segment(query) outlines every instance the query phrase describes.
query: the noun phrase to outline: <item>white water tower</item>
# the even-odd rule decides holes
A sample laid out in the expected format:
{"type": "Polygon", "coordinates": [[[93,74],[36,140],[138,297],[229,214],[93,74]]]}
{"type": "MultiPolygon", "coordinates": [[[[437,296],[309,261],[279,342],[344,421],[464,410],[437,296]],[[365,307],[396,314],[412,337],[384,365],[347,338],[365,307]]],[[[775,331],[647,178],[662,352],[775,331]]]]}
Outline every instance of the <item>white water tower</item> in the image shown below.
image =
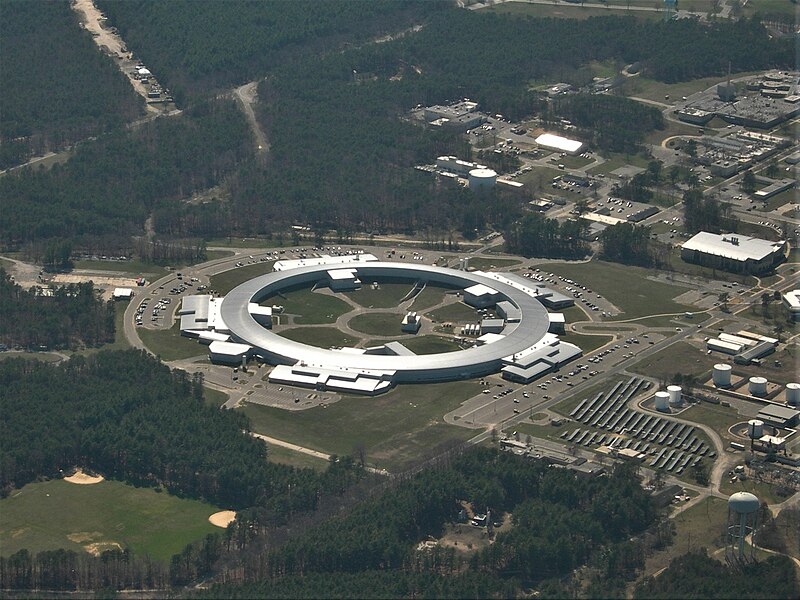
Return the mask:
{"type": "Polygon", "coordinates": [[[723,363],[714,365],[712,373],[712,380],[715,387],[726,388],[731,386],[732,367],[730,365],[723,363]]]}
{"type": "Polygon", "coordinates": [[[752,561],[754,556],[754,548],[753,539],[756,533],[760,503],[756,496],[748,492],[737,492],[730,496],[728,503],[727,536],[726,555],[729,560],[736,560],[740,562],[752,561]],[[749,542],[749,549],[746,549],[746,542],[749,542]]]}

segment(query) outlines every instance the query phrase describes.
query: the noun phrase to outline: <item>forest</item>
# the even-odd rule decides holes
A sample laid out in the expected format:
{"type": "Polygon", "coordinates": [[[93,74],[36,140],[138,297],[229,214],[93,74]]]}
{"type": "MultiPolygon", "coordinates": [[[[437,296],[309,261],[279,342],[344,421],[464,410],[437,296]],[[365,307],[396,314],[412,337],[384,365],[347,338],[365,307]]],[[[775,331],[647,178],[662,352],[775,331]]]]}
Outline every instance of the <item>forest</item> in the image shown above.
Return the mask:
{"type": "MultiPolygon", "coordinates": [[[[15,248],[54,237],[69,238],[78,249],[94,245],[131,247],[129,236],[141,235],[148,216],[163,242],[235,235],[278,234],[292,224],[308,225],[318,232],[336,231],[342,239],[355,233],[405,232],[436,240],[475,236],[489,227],[503,231],[518,217],[527,198],[498,195],[486,199],[441,184],[412,168],[445,153],[472,159],[469,146],[459,134],[423,128],[407,119],[409,108],[469,96],[488,110],[516,118],[547,111],[542,99],[528,88],[531,82],[553,81],[596,60],[641,61],[645,73],[667,82],[724,72],[730,58],[733,70],[793,64],[792,44],[769,37],[755,19],[735,23],[651,22],[608,16],[586,20],[528,19],[449,8],[444,2],[374,2],[362,17],[354,18],[352,11],[363,3],[323,3],[287,28],[274,28],[303,8],[301,3],[266,2],[209,4],[199,3],[103,2],[110,19],[173,89],[171,77],[186,80],[188,110],[179,118],[165,119],[83,144],[67,164],[45,173],[25,172],[0,179],[0,246],[15,248]],[[249,132],[233,101],[200,101],[218,86],[266,75],[259,87],[258,115],[272,146],[266,162],[251,160],[249,132]],[[357,43],[361,36],[414,23],[423,25],[419,30],[385,43],[357,43]],[[203,202],[176,202],[221,183],[203,202]],[[270,32],[241,43],[241,28],[270,32]]],[[[578,96],[560,103],[554,117],[574,119],[598,147],[635,149],[645,131],[661,125],[657,111],[628,101],[597,96],[578,96]],[[641,125],[624,136],[622,123],[641,125]]]]}
{"type": "Polygon", "coordinates": [[[692,598],[702,599],[755,598],[793,599],[800,596],[800,585],[791,559],[786,556],[771,556],[760,562],[739,567],[726,565],[708,556],[705,549],[683,555],[673,560],[668,568],[656,577],[647,578],[635,587],[634,599],[655,599],[692,598]]]}
{"type": "Polygon", "coordinates": [[[8,346],[19,346],[32,349],[65,349],[74,350],[84,347],[91,347],[114,341],[115,325],[113,303],[103,301],[90,282],[53,287],[51,295],[43,295],[43,288],[35,287],[27,291],[15,283],[2,267],[0,267],[0,342],[8,346]]]}
{"type": "Polygon", "coordinates": [[[144,101],[134,92],[126,78],[108,56],[99,52],[89,33],[78,27],[78,19],[66,0],[27,2],[13,2],[5,0],[1,4],[0,45],[3,57],[0,75],[3,91],[3,108],[0,112],[0,170],[22,163],[32,156],[58,150],[77,141],[104,133],[136,118],[144,113],[144,101]]]}
{"type": "Polygon", "coordinates": [[[78,465],[139,486],[164,487],[168,492],[199,499],[235,509],[259,507],[276,522],[282,522],[290,512],[312,510],[324,492],[341,489],[360,478],[360,470],[347,461],[336,463],[322,474],[267,462],[265,443],[248,435],[249,424],[242,414],[218,409],[203,403],[202,378],[171,370],[142,351],[103,351],[87,357],[78,355],[57,366],[19,359],[0,360],[0,492],[4,495],[40,477],[51,477],[78,465]]]}
{"type": "Polygon", "coordinates": [[[487,448],[473,448],[445,463],[390,485],[384,492],[360,504],[347,515],[333,518],[296,536],[278,548],[245,551],[246,560],[223,568],[219,580],[231,582],[214,587],[203,597],[281,597],[290,592],[301,598],[324,594],[329,584],[336,597],[365,597],[359,591],[366,584],[371,597],[412,597],[419,593],[453,597],[505,597],[521,595],[523,589],[562,577],[581,565],[600,570],[611,579],[628,580],[642,564],[641,542],[630,539],[656,522],[656,511],[633,470],[621,464],[608,478],[578,479],[570,470],[550,468],[545,461],[534,461],[487,448]],[[502,520],[505,513],[512,513],[513,528],[494,535],[494,543],[467,553],[440,543],[428,549],[417,549],[418,541],[441,537],[449,523],[457,522],[466,502],[478,513],[489,511],[493,520],[502,520]]]}
{"type": "Polygon", "coordinates": [[[537,213],[532,213],[524,216],[504,230],[504,238],[506,242],[506,251],[513,254],[519,254],[527,257],[536,256],[554,258],[580,258],[589,253],[589,247],[586,241],[586,235],[588,227],[585,221],[580,219],[569,219],[559,223],[558,219],[549,219],[537,213]]]}
{"type": "Polygon", "coordinates": [[[446,2],[422,2],[411,0],[376,0],[368,2],[344,2],[329,0],[286,2],[279,0],[247,0],[217,3],[176,0],[168,2],[99,0],[97,4],[119,30],[122,37],[140,52],[145,62],[164,75],[179,104],[189,97],[206,94],[207,90],[241,84],[267,74],[278,63],[295,60],[298,53],[314,55],[346,45],[363,43],[371,38],[398,32],[425,18],[429,14],[450,8],[446,2]]]}
{"type": "Polygon", "coordinates": [[[635,153],[641,149],[641,143],[646,133],[656,129],[664,129],[664,117],[658,109],[627,98],[600,94],[576,94],[555,100],[550,108],[553,115],[551,122],[555,120],[555,116],[565,118],[578,128],[579,137],[586,140],[599,149],[610,152],[635,153]]]}
{"type": "Polygon", "coordinates": [[[90,245],[92,239],[105,238],[123,250],[131,246],[130,235],[142,234],[146,220],[152,211],[160,208],[178,210],[178,203],[193,193],[217,185],[238,166],[249,159],[253,152],[251,135],[243,116],[232,100],[202,101],[178,117],[162,118],[129,130],[119,130],[90,143],[82,144],[68,162],[45,171],[27,168],[0,177],[0,246],[8,249],[51,238],[68,238],[80,245],[90,245]]]}

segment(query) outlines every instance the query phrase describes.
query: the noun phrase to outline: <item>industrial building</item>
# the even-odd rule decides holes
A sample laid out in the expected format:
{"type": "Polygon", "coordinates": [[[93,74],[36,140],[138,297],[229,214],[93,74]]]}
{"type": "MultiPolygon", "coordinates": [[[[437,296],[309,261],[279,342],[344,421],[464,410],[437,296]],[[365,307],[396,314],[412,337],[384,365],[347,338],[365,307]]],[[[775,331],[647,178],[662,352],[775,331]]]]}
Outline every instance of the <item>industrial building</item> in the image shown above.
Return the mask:
{"type": "Polygon", "coordinates": [[[793,321],[800,321],[800,289],[797,289],[784,293],[782,297],[783,304],[790,313],[793,321]]]}
{"type": "Polygon", "coordinates": [[[571,155],[576,155],[580,153],[584,145],[582,142],[552,134],[547,133],[539,135],[535,140],[536,144],[541,147],[546,149],[565,153],[571,155]]]}
{"type": "Polygon", "coordinates": [[[328,284],[331,290],[336,292],[353,290],[360,286],[361,282],[358,278],[356,269],[351,268],[327,270],[328,284]]]}
{"type": "Polygon", "coordinates": [[[680,120],[695,124],[705,124],[715,116],[733,124],[764,129],[769,129],[795,116],[800,113],[800,75],[796,72],[771,72],[747,82],[745,90],[737,90],[734,84],[726,82],[693,97],[674,111],[680,120]]]}
{"type": "Polygon", "coordinates": [[[404,317],[401,322],[401,331],[405,333],[411,333],[416,334],[419,330],[421,326],[421,317],[415,312],[408,312],[404,317]]]}
{"type": "Polygon", "coordinates": [[[426,121],[431,125],[463,132],[479,126],[487,121],[487,116],[477,110],[477,103],[465,100],[450,105],[444,106],[436,105],[424,108],[423,114],[426,121]]]}
{"type": "MultiPolygon", "coordinates": [[[[561,342],[556,336],[547,332],[551,322],[542,302],[550,290],[529,287],[528,280],[512,281],[507,274],[473,273],[424,265],[368,261],[351,265],[360,279],[391,278],[439,283],[464,289],[464,296],[487,306],[506,301],[507,314],[518,313],[519,321],[511,323],[506,322],[500,333],[487,333],[483,343],[461,351],[419,356],[397,343],[364,349],[351,348],[327,349],[313,347],[276,335],[256,322],[248,307],[288,287],[312,285],[327,278],[328,265],[299,266],[255,278],[235,288],[222,300],[220,315],[235,341],[252,348],[251,353],[281,367],[275,369],[274,380],[293,384],[370,394],[384,391],[396,383],[465,379],[503,370],[504,377],[528,381],[580,355],[582,351],[574,345],[561,342]]],[[[216,353],[221,361],[234,353],[216,353]]],[[[476,325],[476,334],[480,333],[480,326],[476,325]]]]}
{"type": "Polygon", "coordinates": [[[797,424],[800,417],[800,411],[792,407],[781,406],[774,404],[768,404],[759,411],[756,418],[772,426],[782,428],[791,427],[797,424]]]}
{"type": "Polygon", "coordinates": [[[787,241],[772,241],[733,234],[716,234],[708,232],[700,232],[683,244],[681,251],[681,256],[684,261],[738,273],[762,273],[772,269],[784,260],[787,246],[787,241]]]}

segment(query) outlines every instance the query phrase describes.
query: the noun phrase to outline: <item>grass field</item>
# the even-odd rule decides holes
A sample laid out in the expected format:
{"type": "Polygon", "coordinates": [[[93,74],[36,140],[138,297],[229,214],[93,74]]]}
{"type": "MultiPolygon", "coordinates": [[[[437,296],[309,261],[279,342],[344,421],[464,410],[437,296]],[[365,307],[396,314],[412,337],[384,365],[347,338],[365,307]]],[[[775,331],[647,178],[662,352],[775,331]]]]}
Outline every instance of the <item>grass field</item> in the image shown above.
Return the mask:
{"type": "Polygon", "coordinates": [[[0,361],[18,358],[25,360],[38,360],[42,362],[53,363],[57,363],[64,359],[63,357],[57,354],[46,352],[2,352],[0,355],[0,361]]]}
{"type": "Polygon", "coordinates": [[[466,305],[461,302],[458,302],[444,306],[433,311],[427,315],[436,322],[448,322],[473,323],[479,320],[475,309],[466,305]]]}
{"type": "Polygon", "coordinates": [[[156,264],[144,262],[136,260],[126,261],[90,260],[79,260],[74,262],[74,269],[81,269],[97,271],[108,271],[128,274],[132,277],[146,276],[151,279],[159,278],[169,273],[165,267],[156,264]]]}
{"type": "Polygon", "coordinates": [[[420,355],[443,353],[456,351],[461,349],[459,345],[453,341],[447,338],[436,336],[426,335],[428,336],[412,337],[400,340],[408,349],[420,355]]]}
{"type": "Polygon", "coordinates": [[[222,295],[226,294],[235,287],[254,277],[272,272],[272,268],[275,261],[267,261],[232,269],[215,275],[210,278],[210,288],[222,295]]]}
{"type": "Polygon", "coordinates": [[[372,281],[365,281],[361,288],[355,291],[345,292],[345,295],[353,301],[366,308],[392,308],[398,306],[401,299],[407,295],[413,288],[415,282],[379,282],[379,289],[373,289],[371,285],[372,281]]]}
{"type": "Polygon", "coordinates": [[[757,496],[760,501],[770,504],[777,504],[787,499],[784,497],[779,497],[776,493],[772,484],[765,482],[760,482],[749,478],[743,481],[739,479],[731,484],[728,476],[723,476],[720,486],[720,491],[725,494],[731,494],[742,491],[749,492],[757,496]]]}
{"type": "MultiPolygon", "coordinates": [[[[644,98],[665,103],[665,95],[669,95],[671,99],[666,102],[680,101],[681,97],[690,95],[707,89],[719,83],[727,81],[727,75],[702,78],[684,82],[669,84],[642,77],[631,78],[627,86],[628,95],[644,98]]],[[[730,76],[734,79],[758,74],[757,70],[749,72],[733,73],[730,76]]]]}
{"type": "Polygon", "coordinates": [[[268,449],[267,458],[269,462],[292,466],[298,468],[310,468],[319,471],[324,471],[328,466],[328,461],[303,453],[294,451],[285,447],[272,444],[268,444],[268,449]]]}
{"type": "Polygon", "coordinates": [[[207,354],[206,348],[194,340],[180,335],[179,323],[175,323],[169,330],[152,330],[144,328],[138,328],[139,335],[143,343],[155,354],[159,356],[165,361],[180,360],[207,354]]]}
{"type": "Polygon", "coordinates": [[[472,431],[444,424],[442,416],[460,405],[463,401],[480,392],[478,382],[466,381],[434,384],[407,384],[374,398],[362,397],[347,397],[324,408],[318,407],[303,411],[291,412],[269,407],[248,404],[242,409],[251,420],[254,431],[331,454],[349,455],[359,443],[366,447],[368,463],[395,470],[432,452],[437,446],[450,440],[463,440],[475,435],[472,431]]]}
{"type": "Polygon", "coordinates": [[[657,314],[686,312],[694,308],[676,303],[672,299],[687,289],[646,279],[653,272],[646,269],[594,260],[589,263],[547,263],[541,268],[554,273],[572,279],[590,288],[596,293],[601,294],[624,312],[617,319],[626,319],[657,314]]]}
{"type": "Polygon", "coordinates": [[[486,270],[498,268],[502,268],[520,264],[520,260],[513,259],[493,258],[486,258],[478,256],[472,256],[469,260],[469,266],[477,270],[486,270]]]}
{"type": "Polygon", "coordinates": [[[399,335],[401,332],[401,324],[402,316],[394,313],[363,313],[352,318],[348,323],[351,328],[357,331],[367,334],[381,336],[388,336],[399,335]]]}
{"type": "Polygon", "coordinates": [[[709,356],[687,343],[683,342],[678,342],[634,364],[627,370],[661,379],[670,379],[676,372],[685,375],[693,375],[697,376],[710,370],[719,360],[718,356],[709,356]]]}
{"type": "Polygon", "coordinates": [[[736,438],[728,433],[728,429],[735,424],[747,420],[747,418],[740,415],[735,409],[709,403],[703,402],[687,409],[680,414],[681,418],[709,426],[717,432],[723,440],[735,440],[736,438]]]}
{"type": "Polygon", "coordinates": [[[440,286],[429,284],[414,298],[413,304],[412,302],[410,309],[418,312],[424,311],[431,307],[441,303],[445,298],[447,292],[451,291],[451,288],[447,288],[440,286]]]}
{"type": "Polygon", "coordinates": [[[652,11],[626,11],[609,9],[598,6],[571,4],[552,5],[538,4],[530,4],[515,2],[509,2],[481,9],[503,14],[518,15],[524,17],[547,17],[577,19],[581,20],[599,16],[631,16],[641,19],[660,19],[664,17],[660,12],[652,11]]]}
{"type": "Polygon", "coordinates": [[[82,552],[88,544],[116,543],[129,548],[137,555],[147,555],[165,562],[174,554],[179,552],[189,543],[210,533],[222,531],[207,521],[208,517],[220,509],[202,502],[182,499],[147,488],[138,488],[114,481],[105,481],[95,485],[78,485],[59,480],[29,484],[7,498],[0,500],[0,554],[7,556],[23,548],[35,553],[44,550],[64,548],[82,552]]]}
{"type": "Polygon", "coordinates": [[[560,157],[560,164],[564,164],[567,169],[580,169],[593,162],[593,159],[589,159],[579,156],[568,156],[560,157]]]}
{"type": "Polygon", "coordinates": [[[602,164],[589,170],[589,174],[607,174],[620,168],[629,165],[642,168],[646,168],[650,160],[637,154],[630,154],[610,153],[604,156],[605,162],[602,164]]]}
{"type": "Polygon", "coordinates": [[[569,332],[564,335],[559,335],[559,339],[565,342],[574,344],[581,348],[584,354],[588,354],[599,348],[613,339],[611,336],[591,335],[582,335],[577,333],[569,332]]]}
{"type": "Polygon", "coordinates": [[[676,529],[676,534],[671,545],[648,556],[645,564],[644,575],[651,575],[665,568],[671,560],[686,553],[690,550],[705,547],[709,550],[709,554],[722,547],[723,543],[722,538],[727,516],[727,504],[725,500],[714,497],[708,497],[697,504],[675,516],[672,520],[676,529]]]}
{"type": "Polygon", "coordinates": [[[264,304],[276,304],[285,306],[282,315],[296,315],[293,322],[300,325],[327,324],[335,323],[338,317],[352,310],[351,306],[341,299],[322,293],[314,292],[310,289],[304,288],[283,292],[279,295],[272,296],[264,300],[264,304]]]}
{"type": "Polygon", "coordinates": [[[229,399],[227,394],[223,392],[206,387],[204,387],[203,396],[206,403],[216,408],[219,408],[229,399]]]}
{"type": "Polygon", "coordinates": [[[353,346],[358,340],[343,333],[337,329],[332,327],[298,327],[275,332],[280,336],[298,342],[317,347],[324,348],[347,346],[353,346]]]}

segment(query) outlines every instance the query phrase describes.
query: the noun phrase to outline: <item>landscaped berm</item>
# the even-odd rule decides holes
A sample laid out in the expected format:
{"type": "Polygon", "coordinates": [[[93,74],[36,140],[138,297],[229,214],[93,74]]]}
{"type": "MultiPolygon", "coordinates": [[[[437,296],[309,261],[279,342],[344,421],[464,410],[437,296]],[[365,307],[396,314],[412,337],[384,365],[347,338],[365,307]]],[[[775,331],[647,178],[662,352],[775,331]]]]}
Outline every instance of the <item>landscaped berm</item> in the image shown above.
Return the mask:
{"type": "Polygon", "coordinates": [[[188,544],[220,530],[208,519],[221,511],[218,507],[198,501],[183,499],[148,488],[139,488],[79,472],[65,479],[28,484],[0,501],[0,555],[8,556],[24,548],[34,554],[46,550],[65,549],[88,552],[97,555],[112,549],[129,549],[137,556],[149,555],[154,559],[166,562],[188,544]]]}

